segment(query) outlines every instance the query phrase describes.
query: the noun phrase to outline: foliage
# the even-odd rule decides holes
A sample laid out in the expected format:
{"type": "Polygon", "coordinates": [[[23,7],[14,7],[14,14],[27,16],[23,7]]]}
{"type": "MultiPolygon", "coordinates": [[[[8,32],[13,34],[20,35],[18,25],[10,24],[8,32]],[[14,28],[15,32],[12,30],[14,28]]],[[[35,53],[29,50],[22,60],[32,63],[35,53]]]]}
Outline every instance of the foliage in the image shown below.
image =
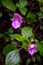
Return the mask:
{"type": "Polygon", "coordinates": [[[43,2],[43,0],[38,0],[36,1],[43,2]]]}
{"type": "Polygon", "coordinates": [[[10,0],[5,1],[7,0],[1,0],[1,1],[3,5],[4,6],[9,9],[13,11],[17,10],[16,9],[16,8],[12,1],[10,0]]]}
{"type": "Polygon", "coordinates": [[[7,55],[9,52],[14,50],[15,49],[17,48],[13,45],[15,44],[9,44],[6,46],[5,47],[3,51],[4,55],[7,55]]]}
{"type": "Polygon", "coordinates": [[[9,52],[9,53],[6,57],[6,59],[5,64],[8,65],[15,65],[19,63],[20,63],[20,57],[18,52],[16,51],[18,50],[13,50],[15,51],[9,52]]]}
{"type": "Polygon", "coordinates": [[[32,37],[32,28],[30,27],[24,27],[23,29],[22,27],[21,33],[24,38],[27,38],[32,37]]]}
{"type": "MultiPolygon", "coordinates": [[[[28,58],[26,61],[26,65],[29,65],[31,62],[31,60],[34,64],[36,60],[37,61],[40,62],[41,60],[41,55],[43,58],[43,41],[40,36],[42,36],[41,33],[42,32],[43,34],[43,0],[36,0],[38,1],[40,6],[39,5],[40,9],[39,7],[40,11],[38,12],[30,11],[31,8],[30,8],[31,2],[30,4],[30,5],[29,5],[27,0],[20,0],[16,2],[16,0],[15,1],[13,0],[0,0],[0,18],[2,18],[0,19],[4,18],[3,15],[7,13],[9,15],[7,16],[11,15],[10,16],[8,19],[9,24],[10,22],[9,26],[10,25],[10,28],[6,31],[1,33],[0,31],[0,39],[3,40],[4,38],[5,43],[8,43],[3,50],[3,54],[6,56],[5,61],[5,65],[20,65],[20,61],[21,63],[20,59],[20,55],[19,50],[21,53],[21,49],[25,49],[23,50],[26,51],[28,55],[29,55],[28,51],[29,45],[30,47],[33,43],[33,47],[35,43],[36,47],[37,48],[33,48],[36,50],[35,54],[34,52],[32,56],[30,53],[31,58],[29,57],[28,58]],[[10,24],[13,23],[15,24],[12,25],[16,24],[14,25],[17,26],[17,28],[17,29],[11,26],[10,24]],[[18,23],[22,24],[18,27],[17,25],[18,25],[18,23]],[[37,35],[37,40],[36,38],[35,34],[36,35],[37,35]],[[16,14],[16,15],[13,14],[17,13],[16,14]],[[13,20],[14,21],[11,20],[12,18],[13,20]],[[36,30],[39,29],[41,30],[36,30]],[[3,9],[4,7],[4,11],[3,9]],[[29,7],[30,9],[28,9],[29,7]],[[17,22],[15,23],[13,22],[17,22]],[[38,26],[37,24],[38,22],[38,26]],[[38,35],[36,34],[38,33],[38,35]]],[[[2,20],[5,20],[2,22],[7,21],[6,18],[5,16],[5,19],[2,20]]],[[[0,24],[2,27],[3,28],[4,28],[4,24],[2,25],[0,24]]],[[[33,3],[32,6],[33,8],[33,3]]],[[[24,54],[25,56],[25,53],[24,54]]]]}

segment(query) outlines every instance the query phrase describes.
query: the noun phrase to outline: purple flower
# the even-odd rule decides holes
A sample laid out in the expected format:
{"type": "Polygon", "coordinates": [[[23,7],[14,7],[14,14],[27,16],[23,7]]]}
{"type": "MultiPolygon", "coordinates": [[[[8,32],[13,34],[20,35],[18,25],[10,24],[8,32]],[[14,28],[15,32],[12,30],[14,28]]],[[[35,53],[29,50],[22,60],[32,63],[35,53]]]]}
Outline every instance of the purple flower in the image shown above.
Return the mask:
{"type": "Polygon", "coordinates": [[[18,13],[14,13],[14,18],[11,18],[12,23],[12,27],[16,29],[20,27],[22,22],[22,15],[21,17],[18,13]]]}
{"type": "Polygon", "coordinates": [[[28,52],[31,56],[32,55],[37,52],[36,47],[36,45],[34,44],[30,44],[29,49],[28,47],[28,52]]]}

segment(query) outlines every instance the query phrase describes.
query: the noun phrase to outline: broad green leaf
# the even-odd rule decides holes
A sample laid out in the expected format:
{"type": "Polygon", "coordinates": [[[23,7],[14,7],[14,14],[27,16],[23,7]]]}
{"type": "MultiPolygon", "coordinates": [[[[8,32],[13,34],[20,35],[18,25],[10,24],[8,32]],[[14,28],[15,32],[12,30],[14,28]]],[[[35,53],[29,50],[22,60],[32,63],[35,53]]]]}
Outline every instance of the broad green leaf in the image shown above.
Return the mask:
{"type": "Polygon", "coordinates": [[[28,8],[22,7],[19,9],[20,11],[23,15],[26,15],[27,9],[28,8]]]}
{"type": "Polygon", "coordinates": [[[13,34],[9,35],[9,36],[19,41],[23,41],[23,37],[21,35],[17,34],[13,34]]]}
{"type": "Polygon", "coordinates": [[[0,32],[0,38],[4,37],[3,36],[2,32],[1,34],[0,32]]]}
{"type": "Polygon", "coordinates": [[[41,52],[42,54],[43,52],[43,45],[37,41],[36,42],[37,50],[41,52]]]}
{"type": "Polygon", "coordinates": [[[38,0],[36,1],[43,2],[43,0],[38,0]]]}
{"type": "Polygon", "coordinates": [[[17,48],[13,45],[15,44],[9,44],[6,46],[5,47],[3,51],[3,52],[6,57],[7,54],[17,48]]]}
{"type": "Polygon", "coordinates": [[[24,7],[25,6],[27,5],[27,0],[19,0],[19,4],[24,7]]]}
{"type": "Polygon", "coordinates": [[[23,29],[22,27],[21,33],[24,38],[28,38],[32,36],[32,28],[30,27],[24,27],[23,29]]]}
{"type": "Polygon", "coordinates": [[[31,59],[29,57],[26,62],[26,65],[29,65],[31,61],[31,59]]]}
{"type": "Polygon", "coordinates": [[[26,51],[28,48],[28,46],[26,42],[24,42],[23,41],[22,46],[26,51]]]}
{"type": "Polygon", "coordinates": [[[5,61],[5,65],[18,65],[20,62],[20,56],[18,52],[16,51],[18,50],[14,50],[14,51],[9,52],[6,57],[5,61]]]}
{"type": "Polygon", "coordinates": [[[41,7],[41,11],[43,12],[43,7],[41,7]]]}
{"type": "Polygon", "coordinates": [[[16,9],[16,8],[13,2],[11,1],[13,0],[1,0],[1,1],[3,5],[4,6],[9,9],[13,11],[17,10],[16,9]]]}
{"type": "Polygon", "coordinates": [[[30,12],[27,14],[27,17],[31,19],[35,19],[36,15],[30,12]]]}
{"type": "Polygon", "coordinates": [[[43,18],[43,13],[40,12],[36,15],[38,15],[39,19],[43,18]]]}

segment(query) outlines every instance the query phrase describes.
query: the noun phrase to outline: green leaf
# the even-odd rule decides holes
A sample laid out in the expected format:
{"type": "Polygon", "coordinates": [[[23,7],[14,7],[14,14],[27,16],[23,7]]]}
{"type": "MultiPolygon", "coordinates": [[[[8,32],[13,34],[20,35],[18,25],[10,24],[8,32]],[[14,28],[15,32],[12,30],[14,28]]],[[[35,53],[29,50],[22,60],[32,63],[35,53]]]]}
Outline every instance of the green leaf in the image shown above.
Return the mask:
{"type": "Polygon", "coordinates": [[[12,27],[10,27],[8,31],[10,32],[8,33],[13,33],[14,31],[12,27]]]}
{"type": "Polygon", "coordinates": [[[32,28],[30,27],[24,27],[21,31],[21,33],[24,38],[28,38],[32,36],[32,28]]]}
{"type": "Polygon", "coordinates": [[[2,32],[1,34],[0,32],[0,38],[4,37],[3,36],[2,32]]]}
{"type": "Polygon", "coordinates": [[[28,18],[26,22],[28,25],[34,23],[32,22],[36,22],[36,19],[34,19],[28,18]]]}
{"type": "Polygon", "coordinates": [[[2,4],[0,0],[0,9],[2,6],[2,4]]]}
{"type": "Polygon", "coordinates": [[[31,56],[32,61],[35,62],[36,60],[37,59],[33,56],[31,56]]]}
{"type": "Polygon", "coordinates": [[[36,65],[38,64],[33,64],[36,65]]]}
{"type": "Polygon", "coordinates": [[[31,38],[31,42],[34,42],[34,38],[31,38]]]}
{"type": "Polygon", "coordinates": [[[23,41],[23,37],[21,35],[17,34],[13,34],[9,35],[9,36],[19,41],[23,41]]]}
{"type": "Polygon", "coordinates": [[[26,62],[26,65],[29,65],[31,61],[31,59],[29,57],[26,62]]]}
{"type": "Polygon", "coordinates": [[[27,9],[28,8],[22,7],[19,9],[20,11],[23,15],[26,15],[27,9]]]}
{"type": "Polygon", "coordinates": [[[36,1],[43,2],[43,0],[38,0],[36,1]]]}
{"type": "Polygon", "coordinates": [[[41,7],[41,11],[43,12],[43,7],[41,7]]]}
{"type": "Polygon", "coordinates": [[[14,51],[9,52],[6,57],[5,61],[5,65],[18,65],[20,62],[20,56],[18,52],[16,51],[18,50],[14,50],[14,51]]]}
{"type": "Polygon", "coordinates": [[[4,32],[4,34],[9,35],[12,33],[10,32],[4,32]]]}
{"type": "Polygon", "coordinates": [[[43,45],[37,41],[36,42],[37,50],[41,52],[42,54],[43,52],[43,45]]]}
{"type": "Polygon", "coordinates": [[[41,40],[40,43],[43,44],[43,40],[41,40]]]}
{"type": "Polygon", "coordinates": [[[27,0],[19,0],[19,4],[23,7],[27,5],[27,0]]]}
{"type": "Polygon", "coordinates": [[[41,59],[39,55],[37,55],[37,60],[40,62],[41,59]]]}
{"type": "Polygon", "coordinates": [[[42,26],[41,24],[40,29],[43,29],[43,25],[42,26]]]}
{"type": "Polygon", "coordinates": [[[43,18],[43,13],[40,12],[36,15],[38,15],[39,19],[43,18]]]}
{"type": "Polygon", "coordinates": [[[9,42],[9,37],[6,37],[5,41],[6,39],[6,42],[9,42]]]}
{"type": "Polygon", "coordinates": [[[35,19],[36,15],[30,12],[27,14],[27,17],[31,19],[35,19]]]}
{"type": "Polygon", "coordinates": [[[3,5],[4,6],[9,9],[13,11],[17,10],[16,9],[16,8],[13,2],[11,1],[13,0],[1,0],[1,1],[3,5]]]}
{"type": "Polygon", "coordinates": [[[43,53],[41,52],[40,53],[40,54],[43,58],[43,53]]]}
{"type": "Polygon", "coordinates": [[[20,3],[18,1],[16,4],[17,7],[21,7],[20,3]]]}
{"type": "Polygon", "coordinates": [[[6,46],[5,47],[3,51],[3,52],[6,57],[7,54],[17,48],[13,45],[15,44],[9,44],[6,46]]]}
{"type": "Polygon", "coordinates": [[[2,17],[2,12],[0,12],[0,17],[2,17]]]}
{"type": "Polygon", "coordinates": [[[23,41],[22,46],[26,51],[28,48],[28,46],[26,42],[24,42],[23,41]]]}

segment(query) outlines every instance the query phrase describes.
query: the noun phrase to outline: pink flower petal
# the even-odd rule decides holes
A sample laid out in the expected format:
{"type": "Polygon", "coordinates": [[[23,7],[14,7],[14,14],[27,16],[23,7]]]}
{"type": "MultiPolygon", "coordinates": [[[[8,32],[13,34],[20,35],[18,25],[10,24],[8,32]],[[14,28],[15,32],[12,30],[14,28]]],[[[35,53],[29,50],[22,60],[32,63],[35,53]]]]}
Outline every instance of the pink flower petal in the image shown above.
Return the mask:
{"type": "Polygon", "coordinates": [[[11,18],[10,20],[12,21],[12,27],[16,29],[20,27],[22,22],[22,15],[21,17],[18,13],[14,13],[15,18],[11,18]]]}
{"type": "Polygon", "coordinates": [[[36,45],[35,44],[31,44],[28,49],[28,53],[32,55],[37,52],[36,47],[36,45]]]}
{"type": "Polygon", "coordinates": [[[13,23],[12,21],[12,27],[16,29],[20,27],[21,25],[22,24],[18,21],[14,21],[13,23]]]}
{"type": "Polygon", "coordinates": [[[9,19],[13,22],[17,19],[12,18],[9,19]]]}
{"type": "Polygon", "coordinates": [[[21,22],[22,19],[22,15],[21,17],[18,13],[14,13],[15,18],[17,18],[22,24],[22,20],[21,22]]]}

